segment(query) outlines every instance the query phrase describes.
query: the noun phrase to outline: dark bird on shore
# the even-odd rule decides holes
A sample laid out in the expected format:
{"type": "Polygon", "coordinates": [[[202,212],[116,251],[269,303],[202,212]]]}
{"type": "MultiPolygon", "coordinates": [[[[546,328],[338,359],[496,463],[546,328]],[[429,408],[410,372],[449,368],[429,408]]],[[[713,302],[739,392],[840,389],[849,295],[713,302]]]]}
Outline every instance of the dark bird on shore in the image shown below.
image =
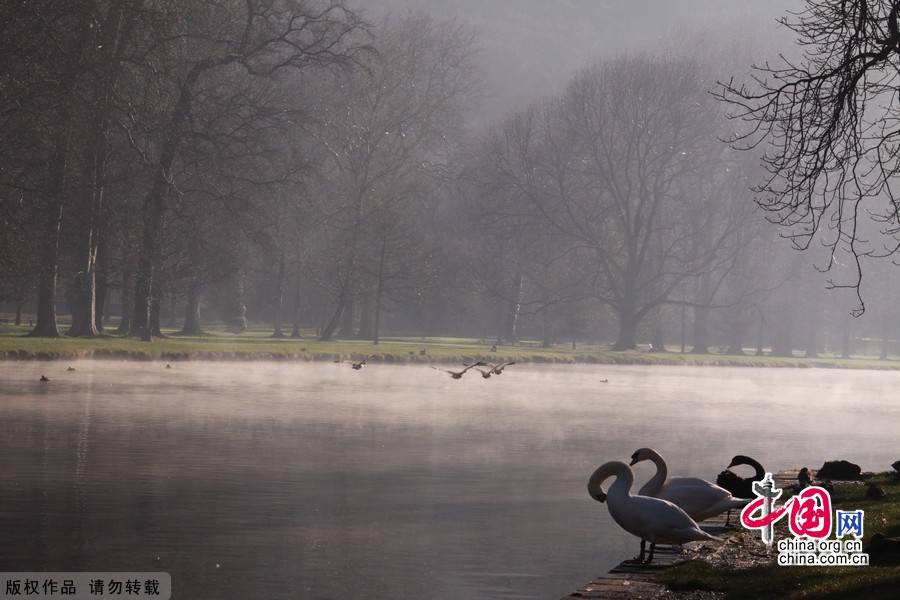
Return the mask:
{"type": "MultiPolygon", "coordinates": [[[[765,476],[765,471],[758,461],[743,455],[735,455],[726,469],[717,476],[716,483],[719,487],[723,488],[730,492],[733,497],[744,499],[756,497],[753,491],[752,486],[753,482],[762,480],[765,476]],[[754,468],[755,472],[753,476],[746,478],[741,477],[729,469],[740,465],[748,465],[754,468]]],[[[726,516],[726,527],[730,522],[730,515],[731,511],[729,510],[726,516]]]]}
{"type": "Polygon", "coordinates": [[[68,366],[66,370],[69,372],[72,372],[77,370],[73,367],[72,366],[68,366]]]}
{"type": "Polygon", "coordinates": [[[888,496],[884,489],[876,484],[870,483],[867,489],[866,494],[866,499],[877,500],[885,500],[888,496]]]}
{"type": "Polygon", "coordinates": [[[473,368],[480,366],[489,366],[483,362],[477,362],[470,365],[466,365],[464,369],[460,371],[454,371],[445,369],[441,369],[437,367],[431,366],[432,369],[447,373],[454,379],[461,379],[466,372],[473,368]]]}
{"type": "Polygon", "coordinates": [[[609,383],[609,380],[605,378],[600,380],[599,379],[599,383],[609,383]]]}
{"type": "Polygon", "coordinates": [[[510,362],[500,363],[496,365],[489,365],[493,374],[497,375],[501,375],[506,367],[511,366],[517,364],[513,361],[508,361],[510,362]]]}
{"type": "Polygon", "coordinates": [[[495,344],[491,346],[490,351],[490,352],[494,353],[497,352],[497,345],[495,344]]]}
{"type": "Polygon", "coordinates": [[[880,532],[873,535],[868,545],[864,550],[870,557],[871,564],[876,565],[893,565],[900,564],[900,538],[894,537],[887,537],[880,532]]]}
{"type": "Polygon", "coordinates": [[[802,490],[811,485],[812,479],[808,468],[803,466],[800,470],[797,477],[798,483],[798,489],[802,490]]]}
{"type": "Polygon", "coordinates": [[[837,460],[833,461],[826,461],[823,465],[817,472],[817,478],[820,480],[856,481],[862,479],[861,474],[862,470],[860,466],[845,460],[837,460]]]}
{"type": "Polygon", "coordinates": [[[51,380],[44,375],[41,375],[40,380],[42,382],[48,382],[51,380]]]}
{"type": "Polygon", "coordinates": [[[752,486],[753,482],[762,480],[765,476],[765,471],[761,464],[752,458],[742,455],[736,455],[732,460],[726,469],[717,476],[716,484],[730,492],[734,497],[741,498],[756,498],[752,486]],[[740,476],[731,471],[731,468],[740,465],[747,465],[753,467],[755,471],[754,475],[746,478],[740,476]]]}
{"type": "Polygon", "coordinates": [[[170,369],[172,368],[171,364],[167,363],[165,367],[166,369],[170,369]]]}
{"type": "Polygon", "coordinates": [[[422,348],[419,352],[420,355],[423,356],[427,354],[427,350],[424,348],[422,348]]]}

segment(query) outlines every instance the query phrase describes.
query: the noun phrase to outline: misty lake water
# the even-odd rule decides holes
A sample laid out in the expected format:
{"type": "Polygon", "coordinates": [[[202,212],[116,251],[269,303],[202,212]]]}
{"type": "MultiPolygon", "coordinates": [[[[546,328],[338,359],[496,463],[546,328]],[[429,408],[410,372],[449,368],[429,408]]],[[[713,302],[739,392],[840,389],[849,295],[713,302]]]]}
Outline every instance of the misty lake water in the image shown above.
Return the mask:
{"type": "MultiPolygon", "coordinates": [[[[175,363],[170,371],[160,363],[78,361],[69,373],[65,363],[0,363],[0,525],[5,543],[0,548],[0,571],[170,571],[176,598],[183,600],[291,598],[558,598],[636,552],[638,542],[612,524],[605,507],[587,496],[586,481],[593,469],[605,460],[625,460],[638,446],[655,446],[667,459],[672,473],[713,478],[738,452],[755,456],[772,470],[793,465],[821,466],[824,459],[848,458],[868,470],[884,470],[899,457],[900,402],[895,401],[900,372],[731,368],[518,365],[487,381],[475,374],[458,381],[423,366],[373,365],[361,371],[329,363],[175,363]],[[39,384],[42,372],[53,381],[39,384]]],[[[639,481],[651,476],[652,466],[638,465],[639,481]]]]}

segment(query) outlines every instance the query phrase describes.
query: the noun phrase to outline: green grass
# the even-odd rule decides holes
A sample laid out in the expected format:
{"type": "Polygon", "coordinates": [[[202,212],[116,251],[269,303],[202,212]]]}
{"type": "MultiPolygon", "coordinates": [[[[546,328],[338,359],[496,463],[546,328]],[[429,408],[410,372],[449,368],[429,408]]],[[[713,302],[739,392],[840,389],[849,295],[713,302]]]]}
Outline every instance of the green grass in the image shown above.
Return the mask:
{"type": "Polygon", "coordinates": [[[544,349],[538,342],[523,342],[514,346],[501,346],[495,354],[490,352],[491,342],[468,338],[430,337],[386,338],[377,346],[368,341],[345,340],[320,342],[309,333],[301,339],[274,339],[268,330],[250,330],[238,335],[227,333],[220,329],[212,329],[205,336],[179,336],[174,330],[164,331],[165,337],[146,342],[112,335],[93,339],[66,338],[26,338],[27,328],[0,324],[0,358],[73,359],[82,357],[177,360],[182,359],[249,359],[328,360],[339,357],[356,357],[371,356],[373,361],[396,362],[450,362],[471,359],[475,357],[526,362],[590,363],[609,364],[750,366],[765,367],[884,369],[900,369],[900,360],[883,361],[872,358],[821,358],[815,359],[762,356],[733,356],[721,354],[682,354],[678,352],[654,353],[643,351],[613,352],[604,347],[579,345],[574,351],[567,343],[544,349]],[[424,347],[426,355],[419,355],[424,347]]]}
{"type": "MultiPolygon", "coordinates": [[[[806,598],[829,599],[847,598],[894,599],[900,597],[900,566],[834,567],[791,567],[772,565],[743,569],[729,569],[715,568],[703,561],[695,560],[674,567],[661,575],[661,581],[674,590],[702,589],[723,592],[728,599],[741,600],[773,598],[796,599],[806,598]]],[[[835,509],[865,509],[864,535],[866,541],[877,531],[891,537],[900,534],[900,484],[892,482],[888,474],[880,474],[869,480],[883,487],[889,496],[887,500],[869,500],[865,498],[866,486],[838,484],[832,498],[835,509]]]]}

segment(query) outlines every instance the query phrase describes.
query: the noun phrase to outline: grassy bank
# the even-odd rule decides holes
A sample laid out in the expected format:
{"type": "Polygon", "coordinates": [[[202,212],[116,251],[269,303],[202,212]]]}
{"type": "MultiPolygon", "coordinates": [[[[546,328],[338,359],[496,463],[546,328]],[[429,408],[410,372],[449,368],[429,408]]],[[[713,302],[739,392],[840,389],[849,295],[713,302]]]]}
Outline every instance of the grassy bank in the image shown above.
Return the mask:
{"type": "Polygon", "coordinates": [[[790,357],[681,354],[677,352],[653,353],[643,351],[613,352],[599,346],[580,346],[574,350],[569,344],[545,348],[535,342],[499,347],[496,352],[490,352],[491,343],[480,340],[459,338],[389,338],[376,345],[368,341],[347,340],[320,342],[312,337],[273,339],[268,331],[253,330],[237,335],[214,330],[203,336],[179,336],[173,331],[164,332],[167,336],[147,342],[116,336],[86,339],[64,337],[55,339],[25,337],[26,328],[0,325],[0,359],[48,360],[55,359],[102,358],[140,360],[325,360],[368,357],[373,362],[458,362],[480,358],[491,360],[514,360],[519,362],[663,365],[697,365],[770,367],[882,369],[900,370],[900,361],[869,358],[844,359],[829,357],[813,359],[790,357]]]}
{"type": "Polygon", "coordinates": [[[8,327],[0,332],[0,359],[53,359],[106,358],[136,360],[323,360],[368,357],[373,362],[457,362],[479,358],[525,362],[666,365],[697,365],[820,368],[900,369],[900,362],[861,358],[850,359],[830,358],[811,359],[763,356],[734,356],[719,354],[650,353],[645,351],[613,352],[603,348],[584,346],[573,350],[569,344],[543,349],[539,344],[526,342],[515,346],[500,346],[495,353],[490,351],[491,344],[472,339],[450,338],[389,338],[374,346],[370,341],[345,340],[321,342],[313,338],[274,339],[265,331],[249,331],[239,335],[215,331],[203,336],[177,336],[172,332],[149,343],[117,336],[87,339],[61,337],[56,339],[24,337],[23,331],[8,327]]]}
{"type": "MultiPolygon", "coordinates": [[[[773,563],[748,569],[734,569],[715,567],[704,561],[696,560],[674,567],[661,575],[661,581],[674,590],[709,590],[723,593],[730,600],[746,600],[766,598],[791,599],[809,598],[834,599],[842,598],[895,599],[900,593],[900,566],[832,567],[780,567],[773,563]]],[[[880,532],[889,537],[900,536],[900,483],[894,483],[890,475],[885,473],[868,480],[881,486],[888,494],[887,500],[870,500],[865,497],[866,486],[857,484],[836,484],[832,497],[834,507],[846,510],[865,509],[864,538],[866,544],[873,534],[880,532]]]]}

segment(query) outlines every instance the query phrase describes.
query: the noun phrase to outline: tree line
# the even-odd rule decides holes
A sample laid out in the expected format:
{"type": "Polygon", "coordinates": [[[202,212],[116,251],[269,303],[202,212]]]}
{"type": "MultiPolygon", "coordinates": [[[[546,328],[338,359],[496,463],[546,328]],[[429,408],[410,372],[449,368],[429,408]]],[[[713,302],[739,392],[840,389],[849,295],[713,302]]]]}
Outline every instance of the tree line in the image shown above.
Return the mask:
{"type": "Polygon", "coordinates": [[[0,244],[0,296],[19,312],[31,308],[35,319],[29,335],[90,337],[109,333],[111,305],[116,307],[116,333],[150,340],[168,326],[194,336],[215,320],[237,334],[252,320],[269,322],[273,336],[379,339],[383,332],[423,335],[468,335],[512,344],[524,340],[611,342],[616,350],[649,341],[657,350],[685,338],[698,353],[720,345],[735,353],[753,345],[786,355],[800,345],[814,354],[826,336],[842,340],[850,326],[843,305],[832,299],[800,312],[798,298],[817,295],[821,280],[757,213],[750,188],[760,177],[760,156],[731,149],[720,140],[734,134],[721,106],[708,92],[723,65],[686,48],[608,58],[584,67],[564,89],[539,99],[485,129],[471,126],[481,92],[477,35],[467,24],[409,12],[373,21],[342,3],[305,0],[41,0],[0,6],[0,200],[4,222],[0,244]],[[62,303],[72,315],[67,330],[60,331],[56,307],[62,303]]]}

